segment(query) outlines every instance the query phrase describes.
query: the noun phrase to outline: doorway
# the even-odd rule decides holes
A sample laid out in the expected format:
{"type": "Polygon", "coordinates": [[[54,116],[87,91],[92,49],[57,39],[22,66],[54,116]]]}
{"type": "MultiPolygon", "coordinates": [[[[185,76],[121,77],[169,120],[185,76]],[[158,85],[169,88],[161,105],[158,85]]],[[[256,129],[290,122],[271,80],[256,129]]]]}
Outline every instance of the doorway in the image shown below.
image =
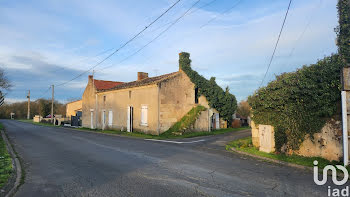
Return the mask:
{"type": "Polygon", "coordinates": [[[90,113],[91,119],[91,124],[90,128],[93,129],[94,129],[93,125],[93,121],[94,117],[93,119],[94,115],[92,110],[90,113]]]}
{"type": "Polygon", "coordinates": [[[133,130],[133,108],[132,106],[128,106],[127,111],[127,132],[132,132],[133,130]]]}

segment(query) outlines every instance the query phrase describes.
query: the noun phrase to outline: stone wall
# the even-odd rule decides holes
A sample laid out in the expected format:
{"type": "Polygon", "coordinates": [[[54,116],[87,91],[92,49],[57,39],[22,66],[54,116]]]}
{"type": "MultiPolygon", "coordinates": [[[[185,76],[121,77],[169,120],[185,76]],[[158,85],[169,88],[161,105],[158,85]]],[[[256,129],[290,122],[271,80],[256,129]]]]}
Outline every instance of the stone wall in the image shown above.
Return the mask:
{"type": "MultiPolygon", "coordinates": [[[[308,157],[321,157],[331,161],[334,160],[339,161],[343,155],[342,146],[342,128],[341,121],[337,121],[333,120],[328,121],[319,133],[314,133],[313,140],[310,136],[306,136],[304,141],[301,145],[298,151],[287,150],[287,154],[295,154],[308,157]]],[[[256,146],[260,150],[266,152],[270,152],[263,147],[267,146],[274,147],[274,138],[270,140],[266,140],[266,136],[265,135],[265,140],[262,139],[265,134],[260,133],[264,130],[266,131],[268,125],[257,125],[251,120],[252,134],[252,141],[255,148],[256,146]]],[[[272,130],[271,133],[275,133],[272,130]]]]}
{"type": "Polygon", "coordinates": [[[186,114],[195,106],[195,94],[194,85],[189,78],[184,72],[180,70],[178,76],[167,80],[160,83],[159,88],[159,100],[160,104],[159,108],[160,112],[159,116],[160,132],[164,132],[169,129],[172,125],[178,121],[186,114]]]}
{"type": "Polygon", "coordinates": [[[113,129],[122,130],[126,131],[127,127],[128,110],[128,106],[133,106],[133,130],[149,134],[158,135],[158,86],[155,84],[151,85],[131,88],[110,91],[98,93],[97,102],[98,109],[97,118],[97,128],[103,128],[102,120],[102,116],[104,112],[106,119],[105,122],[105,129],[113,129]],[[142,106],[147,106],[147,125],[141,125],[141,110],[142,106]],[[109,122],[109,113],[112,113],[112,123],[109,122]]]}
{"type": "Polygon", "coordinates": [[[94,129],[94,125],[92,125],[91,124],[91,113],[93,116],[92,118],[95,123],[96,114],[95,109],[95,88],[93,84],[93,80],[92,77],[89,77],[88,83],[84,91],[82,98],[82,127],[91,128],[91,125],[94,129]]]}
{"type": "Polygon", "coordinates": [[[295,152],[296,154],[309,157],[321,157],[331,161],[334,160],[339,161],[343,154],[342,147],[342,126],[341,121],[336,121],[332,120],[328,122],[322,129],[320,133],[314,133],[314,139],[311,139],[310,136],[306,136],[305,140],[301,145],[299,150],[295,152]]]}

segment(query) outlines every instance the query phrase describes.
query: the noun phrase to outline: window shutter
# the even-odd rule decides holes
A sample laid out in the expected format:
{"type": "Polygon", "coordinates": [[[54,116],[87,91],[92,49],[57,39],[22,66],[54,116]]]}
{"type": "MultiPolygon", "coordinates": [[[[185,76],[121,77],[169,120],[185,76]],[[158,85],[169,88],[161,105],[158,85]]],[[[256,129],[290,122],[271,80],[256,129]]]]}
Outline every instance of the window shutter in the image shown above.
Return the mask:
{"type": "Polygon", "coordinates": [[[141,109],[141,125],[143,125],[147,126],[147,120],[148,106],[142,106],[141,109]]]}

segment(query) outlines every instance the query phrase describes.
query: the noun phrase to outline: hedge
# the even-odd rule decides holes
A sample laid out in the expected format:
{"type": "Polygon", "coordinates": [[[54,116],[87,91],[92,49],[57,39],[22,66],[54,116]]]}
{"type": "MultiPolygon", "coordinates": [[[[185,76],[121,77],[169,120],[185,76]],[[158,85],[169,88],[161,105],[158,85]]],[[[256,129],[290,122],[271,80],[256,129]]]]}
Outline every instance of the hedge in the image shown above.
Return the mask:
{"type": "Polygon", "coordinates": [[[294,72],[286,73],[277,76],[275,80],[271,82],[265,87],[259,89],[251,96],[247,99],[252,109],[252,120],[257,124],[263,124],[275,126],[275,134],[276,150],[281,152],[281,148],[285,143],[288,149],[297,150],[307,134],[311,136],[315,133],[320,131],[324,125],[327,119],[331,118],[335,114],[337,107],[337,103],[340,102],[340,92],[341,88],[340,77],[340,71],[342,67],[342,62],[339,55],[331,55],[309,66],[304,66],[300,69],[294,72]]]}

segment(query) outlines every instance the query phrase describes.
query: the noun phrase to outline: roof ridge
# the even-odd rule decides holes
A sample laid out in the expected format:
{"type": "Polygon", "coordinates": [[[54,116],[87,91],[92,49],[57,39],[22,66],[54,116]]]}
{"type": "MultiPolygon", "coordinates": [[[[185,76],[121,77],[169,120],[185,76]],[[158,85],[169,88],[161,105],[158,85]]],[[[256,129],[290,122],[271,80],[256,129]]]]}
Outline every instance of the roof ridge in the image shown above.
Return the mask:
{"type": "Polygon", "coordinates": [[[111,82],[124,83],[126,82],[117,81],[103,80],[98,79],[94,79],[94,81],[98,81],[111,82]]]}
{"type": "Polygon", "coordinates": [[[152,77],[144,78],[146,79],[132,81],[119,84],[111,88],[107,89],[101,90],[101,92],[110,91],[119,89],[123,89],[137,87],[153,84],[166,79],[170,77],[179,73],[180,73],[180,71],[176,71],[176,72],[169,73],[152,77]]]}

